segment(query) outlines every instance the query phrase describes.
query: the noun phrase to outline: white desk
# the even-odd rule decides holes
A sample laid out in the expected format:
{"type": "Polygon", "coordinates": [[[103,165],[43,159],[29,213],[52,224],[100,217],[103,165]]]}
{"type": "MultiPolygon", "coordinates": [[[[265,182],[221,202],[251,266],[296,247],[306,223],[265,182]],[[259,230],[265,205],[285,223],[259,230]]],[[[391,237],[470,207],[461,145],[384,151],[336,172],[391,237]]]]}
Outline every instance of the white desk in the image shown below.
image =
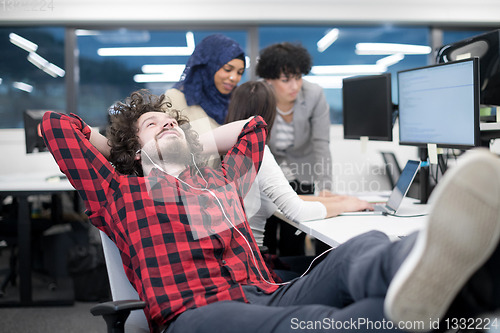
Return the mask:
{"type": "MultiPolygon", "coordinates": [[[[281,213],[274,213],[279,217],[304,232],[320,240],[333,247],[335,247],[360,234],[373,230],[377,230],[383,232],[388,235],[391,239],[395,239],[399,236],[406,236],[413,232],[421,229],[425,226],[428,216],[402,218],[389,216],[377,215],[353,216],[339,216],[327,219],[303,222],[296,222],[288,220],[281,213]]],[[[427,205],[416,204],[420,201],[410,198],[405,198],[402,203],[397,214],[403,216],[425,214],[429,212],[430,207],[427,205]]]]}
{"type": "Polygon", "coordinates": [[[18,198],[18,228],[19,262],[20,288],[19,302],[0,302],[0,306],[13,306],[20,305],[24,306],[43,305],[60,305],[58,301],[53,302],[49,301],[41,302],[37,302],[32,299],[31,258],[31,224],[29,207],[27,197],[31,195],[54,194],[70,191],[74,191],[74,189],[67,179],[62,179],[58,181],[47,181],[47,177],[57,176],[60,174],[48,174],[33,173],[29,174],[0,175],[0,196],[12,196],[18,198]]]}

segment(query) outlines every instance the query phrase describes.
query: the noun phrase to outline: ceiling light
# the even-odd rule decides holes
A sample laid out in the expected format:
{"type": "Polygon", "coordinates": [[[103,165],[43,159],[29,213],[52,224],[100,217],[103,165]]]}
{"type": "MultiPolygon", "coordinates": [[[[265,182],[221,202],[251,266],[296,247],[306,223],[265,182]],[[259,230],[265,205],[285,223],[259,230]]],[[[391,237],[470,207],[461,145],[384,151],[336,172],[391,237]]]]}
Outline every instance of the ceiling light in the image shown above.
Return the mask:
{"type": "Polygon", "coordinates": [[[183,72],[185,68],[185,65],[175,64],[169,64],[171,65],[164,64],[162,65],[150,64],[148,65],[143,65],[141,69],[143,73],[151,74],[166,73],[168,74],[173,72],[178,73],[179,73],[179,77],[183,72]]]}
{"type": "Polygon", "coordinates": [[[42,70],[46,71],[49,71],[56,74],[56,75],[60,77],[64,77],[65,75],[65,71],[59,67],[53,64],[54,63],[50,63],[42,70]]]}
{"type": "Polygon", "coordinates": [[[100,35],[100,32],[95,30],[91,30],[77,29],[75,32],[76,36],[93,36],[100,35]]]}
{"type": "Polygon", "coordinates": [[[376,62],[377,65],[388,67],[393,65],[399,62],[404,59],[405,55],[401,53],[397,53],[380,59],[377,61],[376,62]]]}
{"type": "Polygon", "coordinates": [[[323,52],[332,44],[338,39],[339,31],[339,29],[335,28],[331,30],[317,42],[317,46],[318,52],[323,52]]]}
{"type": "Polygon", "coordinates": [[[28,61],[29,61],[37,67],[53,77],[58,77],[56,76],[64,77],[65,75],[65,71],[59,67],[49,62],[45,59],[36,53],[32,52],[30,52],[28,56],[28,61]]]}
{"type": "Polygon", "coordinates": [[[317,75],[345,75],[378,74],[383,73],[387,70],[387,66],[377,65],[331,65],[327,66],[313,66],[310,73],[317,75]]]}
{"type": "Polygon", "coordinates": [[[194,52],[195,47],[195,43],[194,34],[191,32],[187,32],[186,35],[186,43],[188,48],[193,50],[194,52]]]}
{"type": "Polygon", "coordinates": [[[430,54],[432,50],[430,46],[412,45],[403,44],[383,43],[357,43],[355,53],[359,55],[386,55],[399,53],[406,54],[430,54]]]}
{"type": "Polygon", "coordinates": [[[30,52],[27,58],[30,62],[39,68],[42,69],[50,63],[45,59],[36,53],[32,52],[30,52]]]}
{"type": "Polygon", "coordinates": [[[38,49],[38,45],[14,33],[9,33],[9,38],[10,42],[19,47],[29,52],[34,52],[38,49]]]}
{"type": "Polygon", "coordinates": [[[136,83],[140,83],[159,82],[178,82],[180,78],[180,75],[163,73],[164,74],[135,74],[133,78],[136,83]]]}
{"type": "Polygon", "coordinates": [[[194,36],[192,32],[186,32],[186,47],[132,47],[110,48],[100,48],[97,52],[99,56],[190,56],[195,49],[195,45],[194,36]]]}
{"type": "Polygon", "coordinates": [[[30,93],[33,91],[33,86],[30,85],[22,82],[14,82],[13,85],[14,88],[30,93]]]}

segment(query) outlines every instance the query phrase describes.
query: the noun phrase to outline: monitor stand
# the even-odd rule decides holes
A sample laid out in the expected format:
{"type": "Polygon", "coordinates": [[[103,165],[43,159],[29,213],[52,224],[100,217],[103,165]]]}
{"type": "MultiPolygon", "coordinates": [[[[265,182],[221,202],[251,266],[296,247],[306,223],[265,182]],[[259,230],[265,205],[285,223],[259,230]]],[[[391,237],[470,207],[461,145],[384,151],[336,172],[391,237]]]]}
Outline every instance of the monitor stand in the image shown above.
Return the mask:
{"type": "MultiPolygon", "coordinates": [[[[427,203],[430,193],[429,188],[430,190],[429,181],[429,167],[421,167],[419,171],[420,199],[420,204],[427,204],[427,203]]],[[[427,148],[417,148],[419,149],[419,153],[420,159],[423,163],[428,161],[428,155],[427,148]]]]}

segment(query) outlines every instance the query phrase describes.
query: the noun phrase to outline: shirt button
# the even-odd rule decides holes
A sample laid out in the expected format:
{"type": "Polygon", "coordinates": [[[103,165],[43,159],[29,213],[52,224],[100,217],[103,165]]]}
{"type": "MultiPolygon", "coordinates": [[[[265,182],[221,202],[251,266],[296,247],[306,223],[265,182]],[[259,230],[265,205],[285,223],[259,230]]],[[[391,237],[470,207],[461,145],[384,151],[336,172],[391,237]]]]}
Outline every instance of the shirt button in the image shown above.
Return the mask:
{"type": "Polygon", "coordinates": [[[214,234],[215,234],[215,230],[211,228],[209,231],[214,234]]]}
{"type": "Polygon", "coordinates": [[[224,260],[222,260],[222,264],[225,265],[226,265],[226,261],[224,260]]]}

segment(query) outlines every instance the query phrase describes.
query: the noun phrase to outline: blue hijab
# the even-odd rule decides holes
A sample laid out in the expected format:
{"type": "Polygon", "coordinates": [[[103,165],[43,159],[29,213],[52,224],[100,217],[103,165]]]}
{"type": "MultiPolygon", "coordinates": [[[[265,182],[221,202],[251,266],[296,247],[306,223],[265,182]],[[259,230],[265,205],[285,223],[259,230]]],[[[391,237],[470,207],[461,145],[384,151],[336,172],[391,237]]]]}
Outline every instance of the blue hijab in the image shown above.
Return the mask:
{"type": "Polygon", "coordinates": [[[196,47],[189,59],[179,82],[174,85],[175,88],[183,92],[186,99],[187,105],[198,105],[212,118],[220,124],[223,124],[228,110],[228,106],[231,94],[223,94],[219,92],[214,83],[214,76],[217,71],[228,62],[236,58],[240,58],[244,61],[244,52],[237,42],[221,34],[214,34],[203,39],[196,47]]]}

